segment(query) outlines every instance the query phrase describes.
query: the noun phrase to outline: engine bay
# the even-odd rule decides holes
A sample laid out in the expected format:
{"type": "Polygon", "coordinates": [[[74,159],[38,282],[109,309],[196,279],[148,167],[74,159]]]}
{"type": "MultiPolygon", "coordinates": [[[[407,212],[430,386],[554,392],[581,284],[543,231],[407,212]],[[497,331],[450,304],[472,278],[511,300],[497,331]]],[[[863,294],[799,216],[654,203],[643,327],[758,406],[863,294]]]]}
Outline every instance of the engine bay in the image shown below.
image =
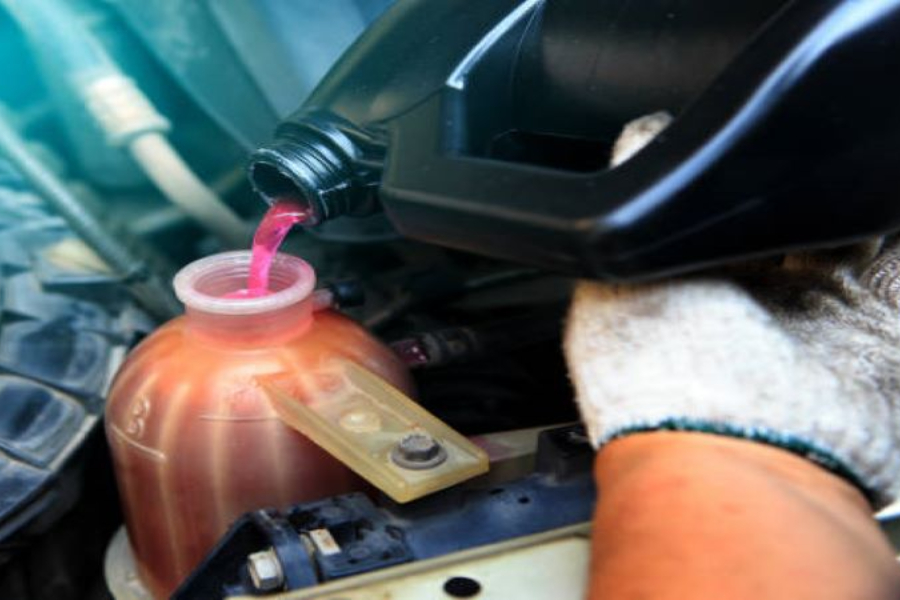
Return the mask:
{"type": "MultiPolygon", "coordinates": [[[[776,68],[791,49],[777,25],[805,40],[828,38],[817,26],[827,11],[780,0],[742,4],[726,15],[711,2],[655,2],[644,13],[627,2],[408,0],[212,0],[152,2],[133,0],[0,0],[0,353],[0,598],[28,600],[272,597],[298,599],[577,597],[584,595],[591,517],[597,494],[591,473],[594,452],[579,417],[562,351],[564,323],[576,277],[637,280],[885,233],[900,220],[899,212],[848,205],[840,194],[850,184],[872,208],[884,205],[891,159],[861,94],[830,94],[855,119],[849,153],[795,111],[830,110],[831,104],[806,101],[844,81],[809,60],[793,70],[776,68]],[[255,294],[247,262],[257,229],[284,203],[299,206],[272,266],[272,287],[255,294]],[[607,169],[614,141],[626,121],[664,109],[673,125],[624,169],[607,169]],[[817,148],[783,170],[779,152],[801,139],[817,148]],[[220,259],[222,280],[235,277],[240,255],[240,282],[224,288],[202,269],[220,259]],[[809,219],[803,200],[821,198],[829,219],[809,219]],[[653,38],[655,52],[632,52],[631,40],[653,38]],[[178,571],[165,585],[149,580],[156,569],[178,571]],[[274,350],[251,338],[264,329],[274,350]],[[854,179],[848,161],[867,172],[854,179]]],[[[846,35],[848,47],[862,57],[873,48],[846,35]]],[[[882,524],[897,546],[896,511],[882,524]]],[[[863,60],[833,67],[842,76],[863,60]]]]}

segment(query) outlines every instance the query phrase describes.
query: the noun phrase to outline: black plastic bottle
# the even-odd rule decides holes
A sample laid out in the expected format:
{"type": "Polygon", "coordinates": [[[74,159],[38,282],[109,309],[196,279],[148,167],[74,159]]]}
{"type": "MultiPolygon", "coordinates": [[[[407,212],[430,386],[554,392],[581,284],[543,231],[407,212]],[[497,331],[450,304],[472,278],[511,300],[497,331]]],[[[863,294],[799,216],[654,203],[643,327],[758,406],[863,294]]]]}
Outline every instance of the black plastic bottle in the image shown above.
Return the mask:
{"type": "Polygon", "coordinates": [[[253,154],[249,173],[255,188],[269,201],[287,196],[308,203],[319,222],[343,215],[365,215],[383,209],[397,231],[409,237],[585,276],[615,279],[643,278],[743,257],[854,240],[900,226],[900,151],[900,91],[894,75],[900,71],[900,0],[750,0],[725,4],[714,0],[532,0],[399,0],[343,57],[298,112],[279,126],[274,142],[253,154]],[[620,168],[606,169],[610,145],[626,121],[660,109],[674,114],[674,124],[620,168]]]}

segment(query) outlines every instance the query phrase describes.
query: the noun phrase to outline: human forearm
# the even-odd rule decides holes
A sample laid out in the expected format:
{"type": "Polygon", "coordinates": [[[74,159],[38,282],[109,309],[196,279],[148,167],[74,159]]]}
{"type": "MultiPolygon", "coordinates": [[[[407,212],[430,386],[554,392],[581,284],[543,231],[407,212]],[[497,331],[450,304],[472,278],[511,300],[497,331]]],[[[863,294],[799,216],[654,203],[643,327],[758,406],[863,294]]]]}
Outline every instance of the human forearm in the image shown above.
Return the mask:
{"type": "Polygon", "coordinates": [[[788,452],[758,444],[703,434],[661,432],[633,435],[609,444],[598,455],[596,474],[601,493],[595,520],[592,598],[610,600],[633,598],[727,598],[735,600],[766,598],[814,599],[900,598],[900,571],[889,546],[871,517],[868,503],[855,488],[817,466],[788,452]]]}

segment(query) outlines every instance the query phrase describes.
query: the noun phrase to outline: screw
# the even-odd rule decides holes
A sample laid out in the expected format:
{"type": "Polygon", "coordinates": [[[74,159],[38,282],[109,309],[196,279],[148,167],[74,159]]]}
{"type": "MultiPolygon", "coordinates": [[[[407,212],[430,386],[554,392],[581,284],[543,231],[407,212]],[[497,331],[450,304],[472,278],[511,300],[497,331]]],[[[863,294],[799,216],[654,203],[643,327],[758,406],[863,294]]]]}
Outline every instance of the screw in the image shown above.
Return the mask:
{"type": "Polygon", "coordinates": [[[281,588],[284,583],[284,575],[280,561],[272,548],[249,555],[247,563],[247,567],[253,584],[256,590],[264,592],[270,592],[281,588]]]}
{"type": "Polygon", "coordinates": [[[447,458],[447,453],[444,447],[430,435],[423,433],[412,433],[403,437],[392,450],[391,458],[394,463],[403,468],[414,470],[423,470],[433,468],[443,463],[447,458]]]}

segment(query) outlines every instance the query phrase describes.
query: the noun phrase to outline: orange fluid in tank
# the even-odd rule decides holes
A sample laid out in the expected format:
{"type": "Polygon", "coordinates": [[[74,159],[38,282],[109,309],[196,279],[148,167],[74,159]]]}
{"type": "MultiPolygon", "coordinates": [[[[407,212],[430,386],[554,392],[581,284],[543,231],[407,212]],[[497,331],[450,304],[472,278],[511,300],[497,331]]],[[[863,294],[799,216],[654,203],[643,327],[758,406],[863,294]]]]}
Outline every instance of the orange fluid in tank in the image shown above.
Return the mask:
{"type": "Polygon", "coordinates": [[[395,355],[352,321],[332,311],[313,312],[311,295],[315,273],[302,259],[275,254],[268,277],[268,293],[245,293],[251,260],[249,251],[212,256],[187,266],[176,278],[176,290],[186,306],[186,314],[164,325],[137,347],[124,364],[113,383],[107,408],[106,423],[130,540],[142,580],[156,598],[167,598],[240,515],[249,510],[284,506],[366,487],[345,466],[279,420],[255,378],[260,375],[316,369],[320,362],[336,356],[351,359],[402,390],[411,391],[407,371],[395,355]]]}

